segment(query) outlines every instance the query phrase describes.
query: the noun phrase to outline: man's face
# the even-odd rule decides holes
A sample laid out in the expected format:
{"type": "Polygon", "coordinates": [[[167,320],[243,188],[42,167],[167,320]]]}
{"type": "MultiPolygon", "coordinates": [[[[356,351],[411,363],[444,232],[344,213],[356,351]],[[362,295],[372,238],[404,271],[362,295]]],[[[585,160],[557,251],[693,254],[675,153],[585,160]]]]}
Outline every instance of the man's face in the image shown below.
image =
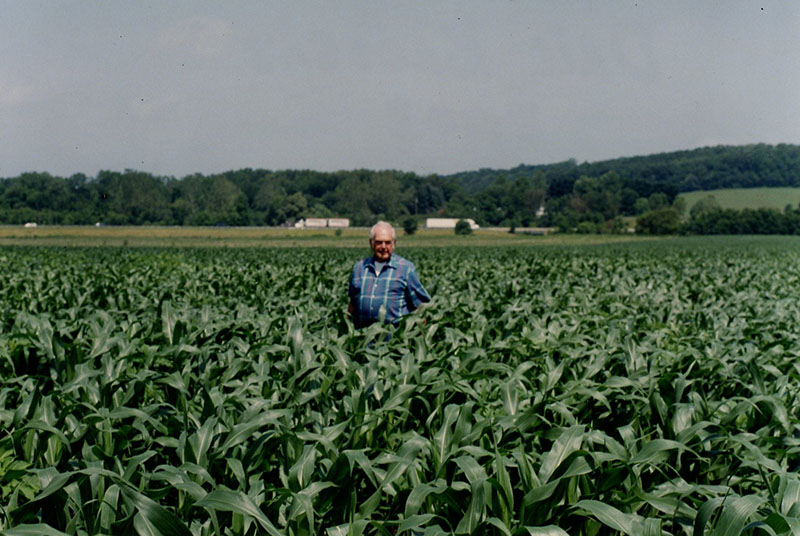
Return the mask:
{"type": "Polygon", "coordinates": [[[370,244],[376,261],[381,262],[388,262],[394,250],[394,242],[392,238],[391,228],[381,226],[375,229],[373,239],[370,240],[370,244]]]}

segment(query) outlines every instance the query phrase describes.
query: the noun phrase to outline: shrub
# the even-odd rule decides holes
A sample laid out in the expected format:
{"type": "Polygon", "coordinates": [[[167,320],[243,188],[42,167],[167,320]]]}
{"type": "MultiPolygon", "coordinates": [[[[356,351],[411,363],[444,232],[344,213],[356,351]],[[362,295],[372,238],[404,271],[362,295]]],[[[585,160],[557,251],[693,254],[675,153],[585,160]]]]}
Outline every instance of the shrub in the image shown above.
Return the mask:
{"type": "Polygon", "coordinates": [[[418,227],[417,222],[414,218],[408,217],[403,222],[403,226],[404,232],[408,235],[413,235],[418,227]]]}
{"type": "Polygon", "coordinates": [[[636,232],[640,234],[654,235],[677,234],[680,230],[680,216],[677,210],[673,208],[662,208],[657,210],[652,210],[645,213],[638,217],[637,221],[636,232]]]}
{"type": "Polygon", "coordinates": [[[455,234],[460,235],[468,235],[472,233],[472,229],[469,223],[465,220],[461,219],[456,223],[455,230],[455,234]]]}

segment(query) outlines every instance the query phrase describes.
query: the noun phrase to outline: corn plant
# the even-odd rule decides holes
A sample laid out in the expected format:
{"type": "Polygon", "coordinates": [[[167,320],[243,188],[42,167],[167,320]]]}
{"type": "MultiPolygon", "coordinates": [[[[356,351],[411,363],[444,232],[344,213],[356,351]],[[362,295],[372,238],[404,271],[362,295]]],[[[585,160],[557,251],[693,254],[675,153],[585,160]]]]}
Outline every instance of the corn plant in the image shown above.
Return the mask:
{"type": "Polygon", "coordinates": [[[377,324],[356,332],[345,316],[348,268],[361,250],[166,250],[17,248],[0,251],[0,530],[3,534],[368,535],[667,535],[800,534],[800,242],[791,239],[687,239],[596,248],[422,249],[401,252],[415,262],[434,301],[393,328],[377,324]]]}

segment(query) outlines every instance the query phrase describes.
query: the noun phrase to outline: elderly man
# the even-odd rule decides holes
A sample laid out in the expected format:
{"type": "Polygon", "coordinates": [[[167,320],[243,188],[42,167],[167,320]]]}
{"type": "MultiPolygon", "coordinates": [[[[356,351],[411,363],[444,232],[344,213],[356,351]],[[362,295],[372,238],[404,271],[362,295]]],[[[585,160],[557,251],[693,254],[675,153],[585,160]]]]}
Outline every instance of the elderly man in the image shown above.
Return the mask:
{"type": "Polygon", "coordinates": [[[391,225],[382,221],[375,224],[370,230],[369,241],[374,256],[359,261],[354,265],[349,285],[349,312],[356,328],[361,328],[381,320],[395,324],[405,315],[417,309],[422,303],[430,301],[430,296],[421,284],[414,264],[404,258],[394,254],[396,235],[395,231],[391,225]]]}

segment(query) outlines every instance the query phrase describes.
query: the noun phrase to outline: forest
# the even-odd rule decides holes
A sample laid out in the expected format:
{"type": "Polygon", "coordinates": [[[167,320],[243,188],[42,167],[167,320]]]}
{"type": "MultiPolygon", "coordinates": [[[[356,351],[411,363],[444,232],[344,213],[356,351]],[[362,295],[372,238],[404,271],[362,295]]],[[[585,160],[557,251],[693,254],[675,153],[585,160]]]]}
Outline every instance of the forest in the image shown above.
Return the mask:
{"type": "MultiPolygon", "coordinates": [[[[396,170],[349,170],[337,171],[242,169],[207,175],[197,173],[178,178],[129,169],[122,171],[101,170],[93,177],[80,173],[64,178],[36,170],[0,179],[0,224],[30,223],[49,224],[281,226],[305,217],[347,217],[355,227],[383,219],[396,222],[433,216],[472,218],[482,226],[552,226],[579,232],[622,232],[625,228],[622,218],[631,216],[670,221],[685,214],[676,197],[679,192],[725,188],[776,186],[800,186],[800,145],[758,145],[722,146],[582,163],[573,160],[545,165],[522,165],[506,170],[484,169],[447,175],[422,175],[396,170]]],[[[641,227],[642,232],[664,232],[664,226],[641,227]]],[[[695,232],[711,226],[682,227],[682,232],[695,232]]]]}

